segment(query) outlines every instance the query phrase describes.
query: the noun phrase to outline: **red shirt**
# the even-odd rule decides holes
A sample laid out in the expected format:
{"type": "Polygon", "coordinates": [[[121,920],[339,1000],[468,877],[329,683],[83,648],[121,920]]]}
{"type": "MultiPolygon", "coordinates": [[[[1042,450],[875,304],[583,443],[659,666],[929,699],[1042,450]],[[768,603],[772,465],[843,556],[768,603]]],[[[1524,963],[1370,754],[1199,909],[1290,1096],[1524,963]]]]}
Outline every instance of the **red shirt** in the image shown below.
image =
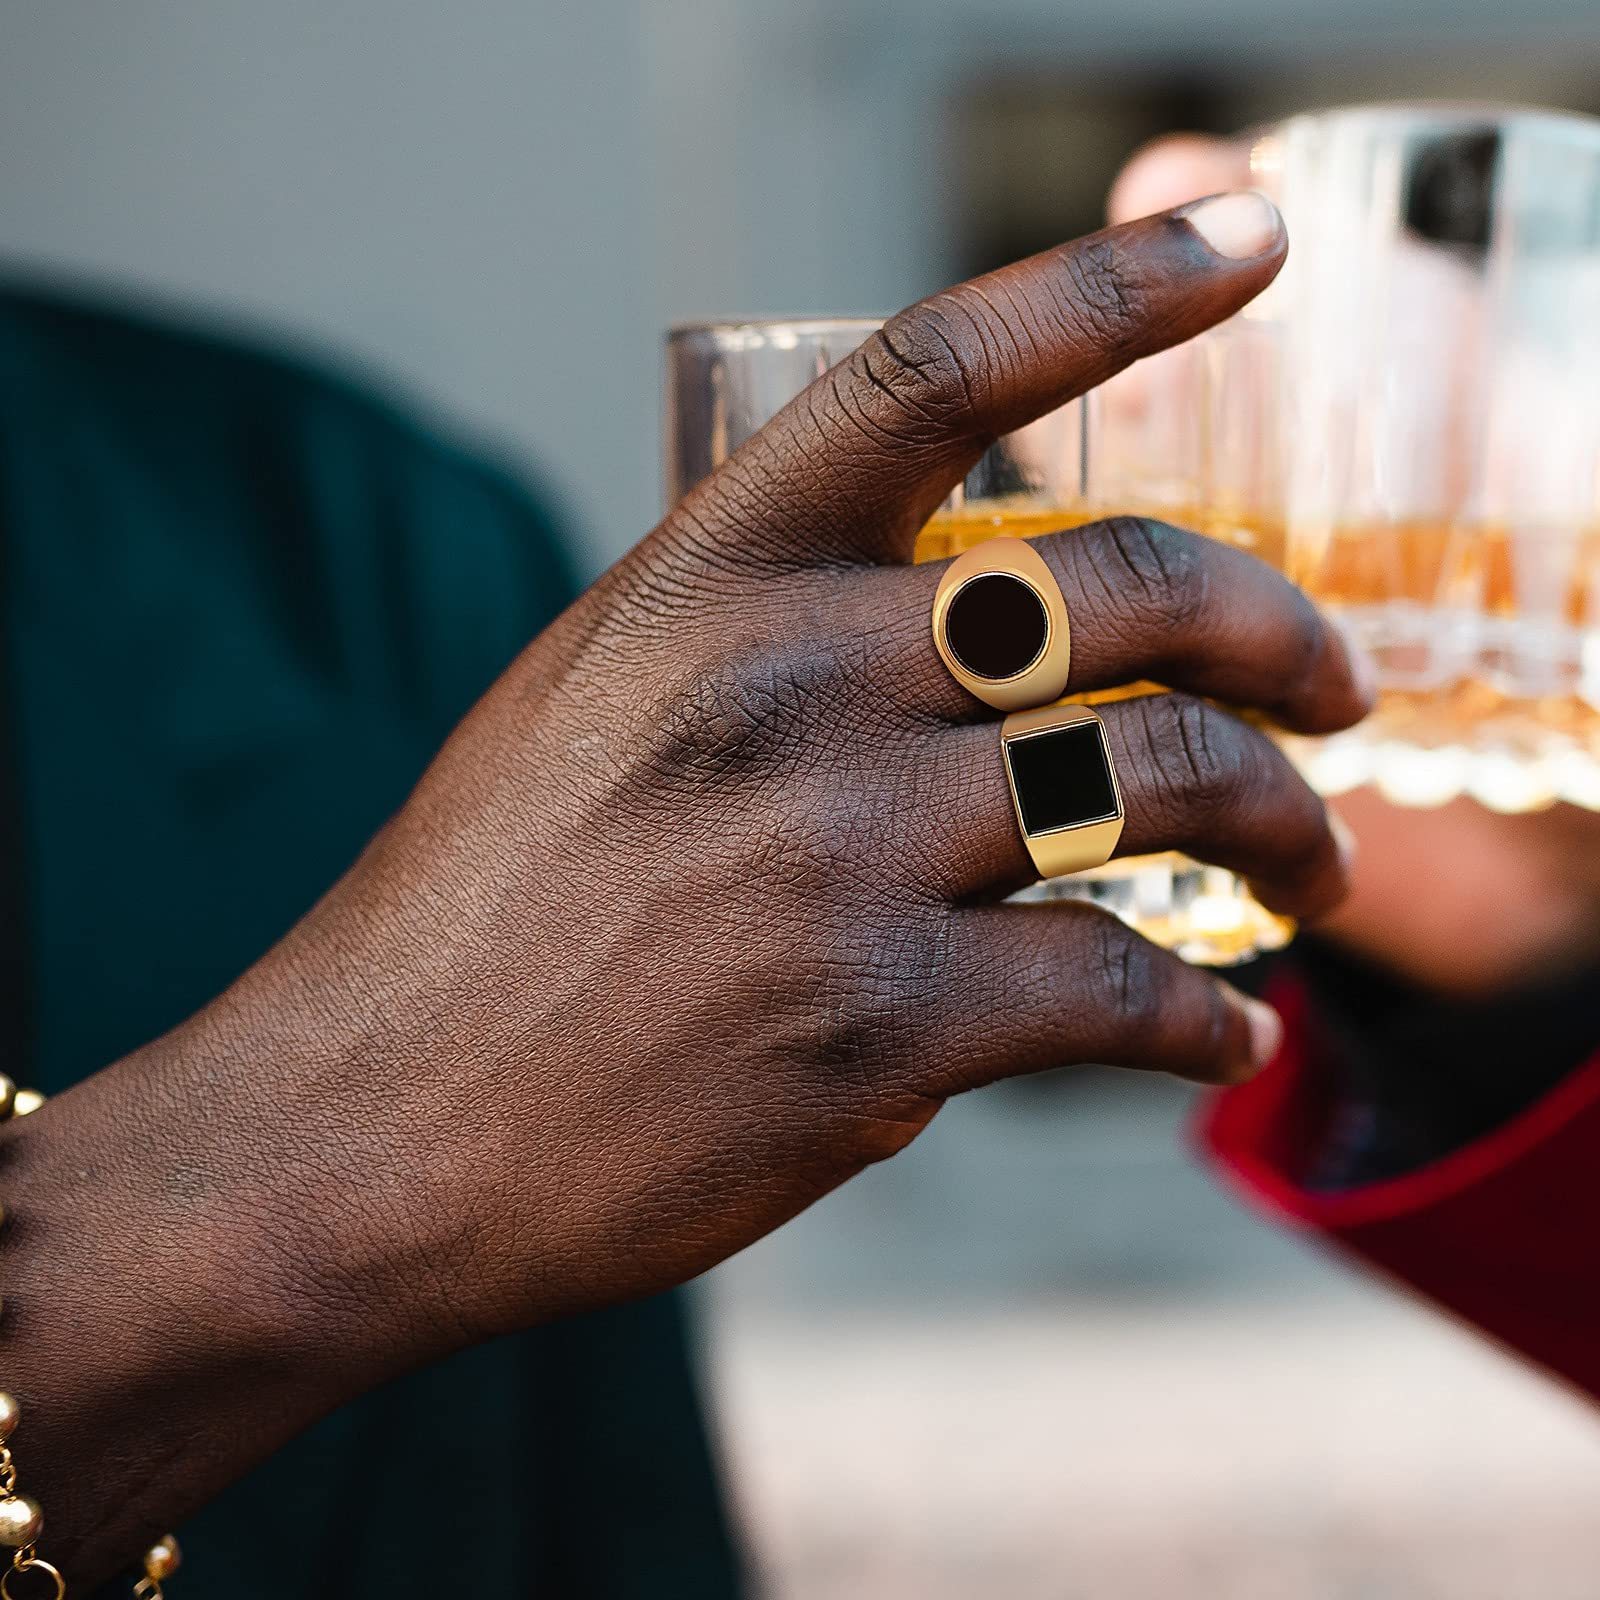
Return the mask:
{"type": "Polygon", "coordinates": [[[1200,1120],[1199,1137],[1219,1166],[1254,1202],[1294,1225],[1318,1230],[1365,1264],[1379,1269],[1590,1396],[1600,1399],[1600,1056],[1592,1057],[1501,1125],[1400,1176],[1335,1188],[1313,1187],[1305,1180],[1327,1131],[1335,1091],[1319,1054],[1311,1006],[1303,986],[1289,983],[1272,993],[1288,1026],[1280,1057],[1253,1082],[1213,1097],[1200,1120]]]}

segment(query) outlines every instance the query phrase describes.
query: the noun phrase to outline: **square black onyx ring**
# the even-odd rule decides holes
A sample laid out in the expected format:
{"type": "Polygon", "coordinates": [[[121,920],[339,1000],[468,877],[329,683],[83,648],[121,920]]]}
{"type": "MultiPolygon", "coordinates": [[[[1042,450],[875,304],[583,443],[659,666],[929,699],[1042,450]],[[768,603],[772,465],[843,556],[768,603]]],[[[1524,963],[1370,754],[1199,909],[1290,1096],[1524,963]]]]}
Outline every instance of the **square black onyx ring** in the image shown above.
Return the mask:
{"type": "Polygon", "coordinates": [[[1019,827],[1030,856],[1041,878],[1052,878],[1102,865],[1112,856],[1123,829],[1123,805],[1101,718],[1090,707],[1056,705],[1015,713],[1006,718],[1001,729],[1002,753],[1019,827]]]}

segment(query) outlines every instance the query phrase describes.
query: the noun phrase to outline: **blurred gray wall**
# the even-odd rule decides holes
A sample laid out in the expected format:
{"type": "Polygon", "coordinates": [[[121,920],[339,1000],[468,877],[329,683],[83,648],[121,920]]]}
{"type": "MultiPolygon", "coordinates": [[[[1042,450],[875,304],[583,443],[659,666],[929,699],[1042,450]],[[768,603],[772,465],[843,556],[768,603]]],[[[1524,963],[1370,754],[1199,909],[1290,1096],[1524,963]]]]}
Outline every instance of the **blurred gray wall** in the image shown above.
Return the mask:
{"type": "Polygon", "coordinates": [[[554,483],[580,521],[591,570],[617,555],[657,514],[657,338],[668,320],[715,312],[887,309],[939,282],[948,270],[944,127],[950,88],[970,70],[1052,58],[1091,67],[1223,53],[1261,58],[1393,48],[1402,81],[1412,43],[1596,41],[1594,0],[1526,0],[1514,10],[1488,0],[1212,0],[1149,0],[1117,6],[1026,0],[279,0],[0,0],[0,259],[45,272],[151,290],[191,306],[302,334],[388,373],[442,413],[482,432],[554,483]]]}
{"type": "Polygon", "coordinates": [[[515,0],[48,0],[0,8],[0,262],[159,293],[182,304],[297,333],[371,365],[521,458],[557,487],[576,515],[592,570],[635,541],[658,512],[657,396],[659,331],[674,316],[779,307],[886,304],[915,272],[872,216],[872,185],[855,194],[828,181],[847,148],[870,141],[853,78],[834,107],[817,99],[832,47],[803,2],[766,8],[723,0],[587,0],[558,6],[515,0]]]}

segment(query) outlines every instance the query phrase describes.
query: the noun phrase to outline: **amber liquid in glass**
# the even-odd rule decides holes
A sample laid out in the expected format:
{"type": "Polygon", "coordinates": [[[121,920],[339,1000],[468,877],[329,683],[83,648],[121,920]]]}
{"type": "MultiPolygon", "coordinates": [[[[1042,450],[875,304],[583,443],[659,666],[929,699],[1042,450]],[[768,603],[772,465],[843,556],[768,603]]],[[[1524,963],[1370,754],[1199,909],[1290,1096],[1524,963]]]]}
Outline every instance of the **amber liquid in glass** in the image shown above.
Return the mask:
{"type": "Polygon", "coordinates": [[[1356,732],[1305,750],[1304,764],[1319,788],[1331,794],[1367,781],[1401,804],[1435,805],[1467,792],[1499,812],[1535,811],[1560,800],[1600,808],[1600,530],[1590,527],[1416,519],[1345,523],[1324,528],[1298,523],[1280,564],[1314,599],[1345,616],[1375,655],[1384,683],[1377,710],[1356,732]],[[1354,752],[1362,759],[1346,763],[1340,751],[1354,752]]]}
{"type": "Polygon", "coordinates": [[[1002,536],[1029,539],[1079,526],[1096,519],[1096,513],[1081,509],[1041,509],[1035,501],[1021,497],[985,500],[938,512],[919,532],[913,557],[917,562],[945,559],[959,554],[988,539],[1002,536]]]}

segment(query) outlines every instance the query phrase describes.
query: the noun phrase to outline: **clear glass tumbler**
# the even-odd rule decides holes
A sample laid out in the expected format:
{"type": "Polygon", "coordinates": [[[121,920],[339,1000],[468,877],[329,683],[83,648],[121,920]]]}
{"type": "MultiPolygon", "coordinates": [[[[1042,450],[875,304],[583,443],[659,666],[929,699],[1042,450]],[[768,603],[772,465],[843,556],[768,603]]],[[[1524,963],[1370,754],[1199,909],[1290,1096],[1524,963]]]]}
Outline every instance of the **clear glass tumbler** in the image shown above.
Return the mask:
{"type": "Polygon", "coordinates": [[[1395,803],[1428,807],[1465,794],[1498,811],[1531,811],[1562,801],[1600,808],[1600,120],[1499,106],[1362,106],[1295,117],[1250,140],[1251,181],[1273,197],[1286,217],[1292,249],[1280,279],[1242,314],[1196,342],[1197,361],[1180,390],[1203,417],[1202,530],[1257,547],[1354,628],[1379,663],[1383,693],[1376,714],[1346,735],[1296,745],[1304,769],[1325,794],[1370,783],[1395,803]]]}

